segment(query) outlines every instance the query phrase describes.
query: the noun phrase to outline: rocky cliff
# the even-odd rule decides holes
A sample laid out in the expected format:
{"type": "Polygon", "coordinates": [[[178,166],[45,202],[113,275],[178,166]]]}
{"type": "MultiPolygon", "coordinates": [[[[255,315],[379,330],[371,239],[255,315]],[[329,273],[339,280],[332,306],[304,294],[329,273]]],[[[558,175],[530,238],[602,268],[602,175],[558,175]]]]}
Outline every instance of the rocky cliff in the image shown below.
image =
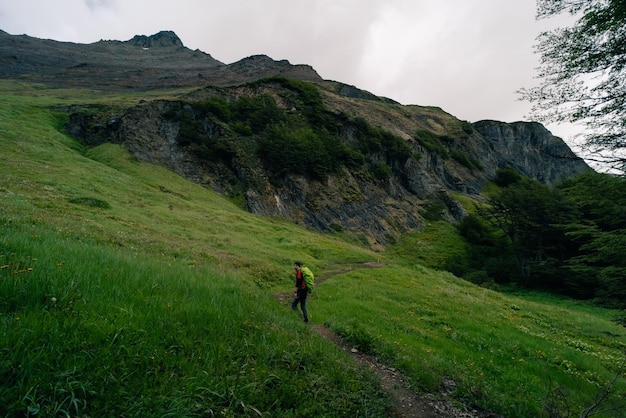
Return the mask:
{"type": "Polygon", "coordinates": [[[42,82],[55,86],[89,87],[105,90],[143,90],[187,87],[186,92],[166,99],[144,100],[132,106],[70,106],[67,132],[92,147],[109,141],[123,145],[140,160],[161,164],[184,177],[241,201],[249,211],[266,216],[280,216],[321,231],[350,233],[378,249],[407,232],[418,230],[425,219],[442,218],[455,223],[466,213],[458,201],[459,195],[481,200],[480,191],[500,168],[513,168],[528,177],[550,184],[590,169],[585,163],[540,124],[519,122],[510,124],[495,121],[465,122],[437,108],[403,105],[341,83],[323,80],[311,67],[273,60],[260,54],[226,66],[205,53],[186,49],[174,33],[164,32],[151,36],[137,36],[126,42],[102,41],[86,46],[0,33],[0,77],[42,82]]]}
{"type": "MultiPolygon", "coordinates": [[[[201,105],[209,98],[220,98],[235,103],[243,97],[270,97],[291,117],[305,119],[306,108],[299,109],[291,104],[295,93],[270,79],[256,84],[217,89],[213,88],[200,89],[178,100],[145,102],[129,108],[100,113],[75,109],[71,115],[67,130],[93,147],[104,142],[121,143],[139,159],[162,165],[197,183],[242,200],[249,211],[266,216],[280,216],[324,232],[344,231],[356,235],[375,248],[380,248],[407,232],[418,230],[425,219],[442,218],[452,222],[460,220],[466,213],[456,199],[461,195],[480,200],[480,191],[500,168],[513,168],[526,176],[551,184],[589,169],[587,165],[570,150],[563,141],[555,137],[540,124],[519,122],[511,124],[493,121],[483,121],[472,124],[459,120],[437,108],[391,104],[386,101],[349,98],[338,94],[342,87],[331,83],[319,87],[325,109],[342,122],[336,129],[342,143],[358,149],[364,138],[359,127],[363,124],[388,132],[408,146],[407,158],[390,159],[382,149],[365,152],[366,165],[354,168],[342,167],[320,179],[297,173],[287,173],[276,178],[276,167],[264,162],[258,154],[258,138],[242,134],[201,105]],[[181,133],[193,124],[201,138],[222,144],[218,153],[198,153],[198,148],[181,140],[181,133]],[[375,177],[369,168],[378,162],[389,169],[389,176],[375,177]]],[[[308,155],[290,155],[285,158],[308,159],[308,155]]]]}

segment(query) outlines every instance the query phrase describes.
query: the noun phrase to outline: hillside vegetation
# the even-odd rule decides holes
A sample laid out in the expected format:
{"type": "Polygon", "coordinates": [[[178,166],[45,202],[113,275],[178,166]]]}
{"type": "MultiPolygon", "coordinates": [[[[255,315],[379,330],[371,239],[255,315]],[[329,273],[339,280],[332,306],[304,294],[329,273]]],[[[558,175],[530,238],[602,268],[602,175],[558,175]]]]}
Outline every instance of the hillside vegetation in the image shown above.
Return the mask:
{"type": "Polygon", "coordinates": [[[438,255],[462,244],[452,225],[433,221],[424,231],[406,237],[384,252],[375,252],[341,233],[321,234],[277,218],[257,216],[243,211],[238,205],[161,167],[137,161],[121,145],[105,144],[89,149],[62,132],[66,115],[53,109],[78,103],[130,103],[143,97],[106,96],[82,90],[53,90],[34,85],[2,82],[0,86],[0,340],[0,416],[99,416],[105,410],[109,416],[387,416],[389,400],[372,374],[356,367],[345,353],[318,335],[274,295],[292,290],[292,262],[299,258],[325,280],[318,285],[309,305],[312,323],[326,325],[362,351],[370,352],[407,375],[414,390],[437,394],[443,388],[458,400],[508,417],[573,416],[593,405],[609,386],[610,390],[598,416],[623,416],[624,373],[625,331],[613,321],[613,312],[580,302],[532,293],[501,293],[474,285],[433,267],[439,267],[438,255]],[[379,268],[358,268],[371,260],[383,265],[379,268]]]}

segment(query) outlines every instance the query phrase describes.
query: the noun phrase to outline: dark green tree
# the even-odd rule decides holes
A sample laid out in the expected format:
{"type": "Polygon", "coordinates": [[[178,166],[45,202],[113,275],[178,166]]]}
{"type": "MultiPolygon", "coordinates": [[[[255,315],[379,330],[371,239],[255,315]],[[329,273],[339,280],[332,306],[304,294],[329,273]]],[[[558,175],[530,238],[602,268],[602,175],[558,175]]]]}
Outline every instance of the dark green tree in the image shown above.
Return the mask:
{"type": "Polygon", "coordinates": [[[476,214],[471,214],[462,219],[458,227],[460,233],[465,239],[468,244],[468,256],[470,272],[463,277],[478,284],[492,281],[496,283],[509,283],[517,276],[514,258],[510,239],[491,223],[487,221],[489,213],[479,208],[476,214]]]}
{"type": "Polygon", "coordinates": [[[471,281],[481,273],[497,283],[515,282],[526,287],[540,288],[583,299],[592,299],[607,306],[626,309],[626,203],[626,178],[591,172],[565,181],[556,188],[516,175],[511,170],[501,170],[493,181],[500,180],[501,186],[491,197],[489,206],[478,208],[475,214],[467,216],[459,225],[459,230],[469,246],[472,274],[471,281]]]}
{"type": "Polygon", "coordinates": [[[626,0],[537,0],[537,18],[541,19],[567,13],[577,18],[571,27],[561,28],[541,33],[534,48],[540,57],[538,76],[542,81],[539,86],[520,90],[522,98],[533,103],[531,114],[535,120],[553,122],[579,122],[586,125],[589,133],[584,135],[584,144],[595,160],[607,163],[622,173],[626,173],[626,157],[623,151],[626,146],[626,29],[626,0]]]}
{"type": "Polygon", "coordinates": [[[571,209],[560,193],[537,181],[524,178],[519,181],[501,189],[490,199],[491,207],[489,211],[490,217],[509,238],[518,269],[519,283],[526,286],[560,287],[560,276],[557,272],[564,260],[566,239],[561,225],[570,223],[571,209]]]}
{"type": "Polygon", "coordinates": [[[567,284],[576,296],[595,297],[601,302],[613,306],[626,307],[626,234],[626,179],[603,174],[589,173],[566,182],[560,187],[570,203],[577,208],[579,215],[575,221],[566,226],[568,239],[577,246],[575,253],[566,263],[568,269],[567,284]]]}

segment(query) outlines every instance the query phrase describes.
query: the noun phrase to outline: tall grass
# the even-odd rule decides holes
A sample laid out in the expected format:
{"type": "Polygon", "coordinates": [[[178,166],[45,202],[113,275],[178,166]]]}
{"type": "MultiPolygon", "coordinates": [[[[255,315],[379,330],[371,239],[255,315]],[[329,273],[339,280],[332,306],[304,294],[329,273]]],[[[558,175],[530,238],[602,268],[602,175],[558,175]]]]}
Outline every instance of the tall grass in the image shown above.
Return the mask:
{"type": "MultiPolygon", "coordinates": [[[[512,417],[539,417],[550,387],[558,387],[570,395],[570,406],[574,412],[594,403],[594,397],[617,373],[623,377],[626,336],[605,311],[565,302],[553,303],[548,298],[535,301],[499,293],[471,285],[447,273],[396,265],[381,269],[356,271],[337,277],[326,283],[316,299],[315,307],[321,312],[317,319],[325,322],[360,349],[379,355],[411,376],[412,384],[419,390],[432,391],[442,387],[452,388],[458,398],[512,417]]],[[[626,386],[623,379],[612,389],[617,393],[624,393],[626,386]]],[[[621,416],[612,411],[608,416],[621,416]]]]}
{"type": "Polygon", "coordinates": [[[181,262],[143,255],[128,254],[103,246],[60,239],[54,235],[38,234],[7,226],[5,218],[0,239],[0,325],[2,358],[0,396],[4,401],[0,407],[1,416],[54,416],[77,415],[99,416],[105,411],[108,416],[189,416],[234,415],[323,416],[334,410],[340,415],[383,414],[386,401],[372,377],[356,369],[345,356],[319,337],[248,280],[234,273],[227,274],[181,262]]]}

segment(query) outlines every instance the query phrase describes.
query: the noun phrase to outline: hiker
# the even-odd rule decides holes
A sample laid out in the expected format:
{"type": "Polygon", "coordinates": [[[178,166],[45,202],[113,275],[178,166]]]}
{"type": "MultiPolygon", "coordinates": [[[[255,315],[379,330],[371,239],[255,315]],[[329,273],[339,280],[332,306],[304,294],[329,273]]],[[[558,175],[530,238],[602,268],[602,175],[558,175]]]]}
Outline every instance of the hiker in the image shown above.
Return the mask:
{"type": "Polygon", "coordinates": [[[308,312],[306,305],[306,301],[308,294],[313,290],[312,279],[313,276],[311,272],[307,267],[303,267],[301,262],[297,261],[294,263],[295,273],[295,286],[294,299],[292,303],[292,309],[297,312],[297,306],[299,302],[302,311],[305,323],[309,322],[308,312]],[[307,279],[304,275],[310,276],[309,285],[307,287],[307,279]]]}

